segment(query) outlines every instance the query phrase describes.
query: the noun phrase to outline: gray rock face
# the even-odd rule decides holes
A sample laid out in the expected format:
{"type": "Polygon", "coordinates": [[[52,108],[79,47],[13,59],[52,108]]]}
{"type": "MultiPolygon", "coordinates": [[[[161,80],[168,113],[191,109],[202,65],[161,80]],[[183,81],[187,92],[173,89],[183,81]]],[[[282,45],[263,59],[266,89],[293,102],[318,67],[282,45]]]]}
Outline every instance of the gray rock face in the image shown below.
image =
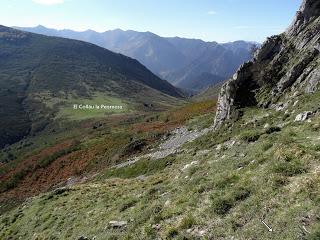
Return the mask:
{"type": "Polygon", "coordinates": [[[295,19],[288,29],[287,34],[291,36],[297,35],[302,29],[305,25],[309,23],[309,21],[320,16],[320,1],[316,0],[303,0],[303,2],[300,8],[297,12],[295,19]]]}
{"type": "Polygon", "coordinates": [[[302,5],[297,13],[295,20],[284,34],[268,38],[261,48],[256,52],[252,61],[242,65],[234,76],[226,83],[222,86],[218,101],[217,111],[214,124],[215,129],[219,128],[226,120],[233,119],[238,116],[238,109],[243,107],[255,105],[263,107],[269,107],[277,105],[279,97],[285,94],[290,97],[294,98],[294,93],[298,91],[311,94],[317,91],[320,86],[320,14],[320,0],[304,0],[302,5]]]}
{"type": "Polygon", "coordinates": [[[287,72],[283,78],[281,78],[277,85],[277,92],[281,93],[286,89],[292,85],[303,73],[306,68],[315,58],[319,53],[319,51],[315,49],[313,49],[312,52],[308,52],[305,54],[304,54],[302,59],[290,69],[287,72]]]}
{"type": "MultiPolygon", "coordinates": [[[[217,112],[214,124],[215,129],[219,127],[224,121],[233,117],[236,117],[237,113],[235,107],[240,104],[241,100],[236,98],[242,97],[238,93],[246,91],[246,84],[250,85],[250,81],[252,74],[251,70],[252,62],[244,63],[237,72],[232,79],[227,82],[221,87],[221,91],[219,95],[217,107],[217,112]]],[[[250,96],[249,98],[250,93],[246,93],[248,94],[243,94],[249,103],[250,96]]]]}
{"type": "Polygon", "coordinates": [[[319,88],[320,76],[320,68],[316,69],[309,74],[306,80],[305,88],[305,92],[308,93],[313,93],[319,88]]]}

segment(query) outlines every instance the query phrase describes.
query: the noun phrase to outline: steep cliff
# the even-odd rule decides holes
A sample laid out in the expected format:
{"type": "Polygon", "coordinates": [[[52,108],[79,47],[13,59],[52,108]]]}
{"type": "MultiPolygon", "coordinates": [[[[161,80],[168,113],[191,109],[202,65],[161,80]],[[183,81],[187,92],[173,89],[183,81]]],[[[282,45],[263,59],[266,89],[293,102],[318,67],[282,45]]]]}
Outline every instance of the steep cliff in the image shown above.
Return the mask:
{"type": "Polygon", "coordinates": [[[292,101],[293,97],[303,93],[310,94],[315,92],[319,89],[320,75],[320,60],[319,56],[320,46],[320,2],[317,0],[304,0],[291,26],[281,35],[270,37],[255,54],[254,58],[249,62],[242,65],[234,76],[227,83],[223,85],[219,96],[217,112],[214,124],[215,128],[219,128],[226,120],[237,118],[240,113],[239,109],[249,106],[255,105],[266,108],[277,106],[281,98],[286,98],[289,102],[292,101]]]}

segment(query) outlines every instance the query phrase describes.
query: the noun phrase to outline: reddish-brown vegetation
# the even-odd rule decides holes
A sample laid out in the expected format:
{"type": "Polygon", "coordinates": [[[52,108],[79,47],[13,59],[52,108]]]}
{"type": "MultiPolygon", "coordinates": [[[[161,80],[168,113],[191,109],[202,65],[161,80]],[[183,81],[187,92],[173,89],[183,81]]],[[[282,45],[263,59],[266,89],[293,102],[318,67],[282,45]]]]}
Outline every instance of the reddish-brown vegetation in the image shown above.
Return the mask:
{"type": "Polygon", "coordinates": [[[215,101],[207,101],[203,102],[192,103],[177,109],[170,110],[167,112],[148,115],[142,114],[114,115],[98,122],[92,120],[84,122],[80,128],[85,129],[84,136],[88,139],[97,139],[96,143],[81,149],[76,146],[80,144],[76,139],[67,140],[50,147],[48,147],[35,154],[31,153],[13,164],[8,164],[0,165],[3,173],[0,176],[0,202],[4,202],[12,199],[17,200],[22,200],[28,197],[33,196],[51,189],[55,186],[59,186],[73,176],[80,176],[84,173],[96,172],[99,169],[104,168],[122,161],[130,155],[143,150],[145,146],[155,143],[162,135],[175,128],[183,124],[188,120],[198,115],[214,111],[215,105],[215,101]],[[139,143],[140,140],[143,144],[137,147],[133,144],[139,143]],[[100,130],[105,131],[102,138],[99,132],[100,130]],[[110,132],[106,131],[110,128],[110,132]]]}

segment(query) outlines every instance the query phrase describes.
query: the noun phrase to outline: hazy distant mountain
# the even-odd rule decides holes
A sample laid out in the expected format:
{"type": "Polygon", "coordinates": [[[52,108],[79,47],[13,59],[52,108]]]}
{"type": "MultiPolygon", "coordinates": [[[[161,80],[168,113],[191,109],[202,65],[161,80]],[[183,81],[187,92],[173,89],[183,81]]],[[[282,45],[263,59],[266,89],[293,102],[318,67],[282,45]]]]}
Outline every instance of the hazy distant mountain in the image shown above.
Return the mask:
{"type": "Polygon", "coordinates": [[[19,29],[36,33],[52,36],[56,36],[80,40],[89,42],[136,59],[160,77],[164,78],[176,86],[182,88],[198,91],[203,89],[214,83],[222,81],[230,77],[240,65],[251,58],[251,49],[255,43],[239,41],[224,44],[220,44],[216,42],[207,42],[197,39],[188,39],[175,37],[173,38],[164,38],[150,32],[138,32],[130,30],[126,31],[118,29],[100,33],[90,30],[79,32],[68,30],[61,30],[49,29],[40,25],[36,27],[27,28],[15,27],[19,29]]]}

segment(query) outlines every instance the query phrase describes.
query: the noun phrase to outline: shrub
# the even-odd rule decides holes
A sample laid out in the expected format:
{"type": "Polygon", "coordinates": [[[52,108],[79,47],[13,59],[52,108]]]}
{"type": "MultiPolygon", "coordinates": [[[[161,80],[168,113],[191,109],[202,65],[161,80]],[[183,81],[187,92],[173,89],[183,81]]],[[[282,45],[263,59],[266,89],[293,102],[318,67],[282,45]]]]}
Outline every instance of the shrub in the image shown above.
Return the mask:
{"type": "Polygon", "coordinates": [[[310,234],[307,239],[308,240],[319,240],[320,238],[320,230],[316,230],[315,232],[310,234]]]}
{"type": "Polygon", "coordinates": [[[184,217],[181,221],[180,226],[181,229],[188,229],[195,225],[196,225],[196,220],[192,214],[188,214],[188,215],[184,217]]]}
{"type": "Polygon", "coordinates": [[[215,186],[218,188],[223,189],[230,186],[235,183],[239,181],[240,177],[238,175],[232,174],[224,174],[219,176],[217,180],[216,179],[215,186]]]}
{"type": "Polygon", "coordinates": [[[268,128],[267,127],[266,132],[267,134],[271,134],[275,132],[280,132],[281,130],[281,128],[276,126],[272,126],[268,128]]]}
{"type": "Polygon", "coordinates": [[[59,151],[55,152],[55,153],[40,160],[37,165],[38,168],[44,168],[51,164],[52,162],[61,157],[71,153],[80,149],[81,148],[77,145],[74,145],[66,149],[63,149],[59,151]]]}
{"type": "Polygon", "coordinates": [[[151,227],[153,226],[147,225],[149,226],[145,226],[144,231],[145,233],[149,238],[156,239],[156,231],[151,227]]]}
{"type": "Polygon", "coordinates": [[[262,142],[261,149],[264,151],[266,151],[270,149],[273,145],[273,143],[268,141],[263,143],[262,142]]]}
{"type": "Polygon", "coordinates": [[[214,199],[212,205],[214,212],[220,215],[224,215],[228,213],[233,206],[234,205],[234,201],[230,198],[224,197],[219,197],[214,199]]]}
{"type": "Polygon", "coordinates": [[[248,189],[243,187],[241,187],[234,192],[234,197],[236,201],[242,201],[249,197],[251,193],[252,192],[248,189]]]}
{"type": "Polygon", "coordinates": [[[275,188],[279,188],[287,184],[288,183],[288,179],[284,176],[279,175],[275,175],[273,178],[273,182],[272,183],[275,188]]]}
{"type": "Polygon", "coordinates": [[[174,227],[170,227],[167,232],[167,234],[166,234],[169,239],[177,237],[178,233],[178,230],[174,227]]]}
{"type": "Polygon", "coordinates": [[[281,161],[276,163],[273,167],[273,171],[282,175],[290,177],[296,175],[301,174],[306,172],[306,169],[303,163],[300,161],[296,159],[288,161],[281,161]]]}
{"type": "Polygon", "coordinates": [[[29,167],[16,173],[8,180],[0,183],[0,192],[4,192],[14,188],[20,183],[30,171],[29,167]]]}
{"type": "Polygon", "coordinates": [[[240,135],[240,139],[247,142],[254,142],[258,140],[262,134],[260,131],[254,130],[249,130],[242,132],[240,135]]]}
{"type": "Polygon", "coordinates": [[[319,151],[320,153],[320,144],[318,144],[314,146],[314,150],[317,151],[319,151]]]}
{"type": "Polygon", "coordinates": [[[137,201],[133,199],[131,200],[130,200],[126,202],[121,205],[119,211],[122,212],[136,205],[137,201]]]}

